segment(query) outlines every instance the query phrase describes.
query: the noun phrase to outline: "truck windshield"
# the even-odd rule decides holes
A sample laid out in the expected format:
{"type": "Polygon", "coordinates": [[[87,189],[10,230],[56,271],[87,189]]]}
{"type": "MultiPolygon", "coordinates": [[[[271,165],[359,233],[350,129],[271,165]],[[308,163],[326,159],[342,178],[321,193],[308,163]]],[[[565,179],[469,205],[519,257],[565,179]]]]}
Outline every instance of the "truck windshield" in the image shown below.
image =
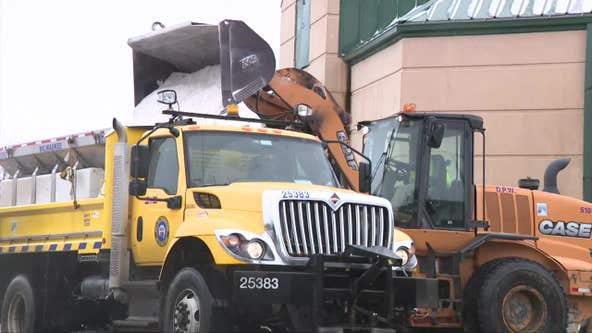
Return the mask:
{"type": "Polygon", "coordinates": [[[338,183],[321,144],[313,140],[273,135],[253,133],[207,131],[185,132],[185,149],[187,165],[188,185],[192,187],[223,185],[238,182],[285,182],[321,185],[337,187],[338,183]]]}
{"type": "Polygon", "coordinates": [[[415,220],[417,209],[417,199],[416,186],[418,147],[420,136],[421,123],[410,119],[401,120],[397,117],[393,117],[369,123],[369,131],[365,138],[364,154],[371,158],[373,166],[372,194],[380,196],[390,200],[395,214],[395,223],[400,226],[411,226],[415,220]]]}

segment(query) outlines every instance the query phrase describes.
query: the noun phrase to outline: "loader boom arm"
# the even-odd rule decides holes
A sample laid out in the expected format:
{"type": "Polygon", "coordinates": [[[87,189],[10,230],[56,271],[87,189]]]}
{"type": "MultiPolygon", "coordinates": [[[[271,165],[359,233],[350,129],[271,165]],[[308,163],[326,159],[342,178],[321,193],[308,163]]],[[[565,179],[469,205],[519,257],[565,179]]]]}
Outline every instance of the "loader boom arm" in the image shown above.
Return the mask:
{"type": "MultiPolygon", "coordinates": [[[[262,89],[256,94],[244,99],[245,104],[254,112],[264,119],[279,120],[294,122],[301,122],[304,126],[304,131],[317,136],[326,141],[338,141],[349,144],[349,134],[346,129],[350,122],[350,117],[337,103],[329,91],[315,78],[310,74],[302,70],[294,68],[284,68],[276,71],[266,88],[262,89]],[[298,115],[297,107],[302,104],[310,107],[311,115],[298,115]]],[[[352,189],[359,192],[359,179],[358,164],[354,154],[347,146],[339,144],[328,144],[328,152],[352,189]]]]}

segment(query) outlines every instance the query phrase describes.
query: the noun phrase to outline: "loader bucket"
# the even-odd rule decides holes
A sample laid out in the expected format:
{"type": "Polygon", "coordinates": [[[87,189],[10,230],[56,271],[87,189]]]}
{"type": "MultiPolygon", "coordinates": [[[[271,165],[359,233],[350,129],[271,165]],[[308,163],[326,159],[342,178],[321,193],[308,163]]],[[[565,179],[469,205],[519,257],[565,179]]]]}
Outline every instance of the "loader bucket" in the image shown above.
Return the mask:
{"type": "Polygon", "coordinates": [[[207,66],[221,64],[221,79],[222,101],[223,106],[238,103],[266,85],[271,79],[275,70],[275,58],[272,50],[268,44],[242,21],[224,20],[217,25],[213,25],[190,22],[153,31],[147,34],[129,39],[128,44],[133,50],[134,92],[135,105],[139,104],[143,98],[158,88],[157,81],[166,79],[173,72],[193,73],[207,66]]]}

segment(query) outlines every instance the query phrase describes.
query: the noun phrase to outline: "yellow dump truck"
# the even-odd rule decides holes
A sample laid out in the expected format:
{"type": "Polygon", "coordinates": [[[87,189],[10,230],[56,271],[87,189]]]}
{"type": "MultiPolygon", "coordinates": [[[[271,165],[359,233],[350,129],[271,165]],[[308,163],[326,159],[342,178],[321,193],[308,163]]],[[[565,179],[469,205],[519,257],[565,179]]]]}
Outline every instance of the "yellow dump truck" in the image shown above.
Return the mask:
{"type": "MultiPolygon", "coordinates": [[[[342,189],[326,157],[325,146],[315,136],[268,127],[207,125],[169,109],[170,121],[150,126],[126,127],[114,119],[113,130],[103,130],[8,147],[0,149],[0,164],[10,176],[0,182],[0,287],[2,332],[29,332],[39,330],[78,330],[112,325],[120,329],[191,332],[268,329],[309,330],[321,327],[393,327],[410,307],[436,307],[437,280],[407,278],[407,270],[412,269],[413,245],[394,230],[392,207],[387,200],[342,189]]],[[[222,66],[224,104],[231,104],[261,88],[271,78],[275,65],[270,47],[241,21],[223,21],[217,26],[192,23],[158,31],[129,41],[133,49],[136,103],[158,87],[155,83],[174,70],[191,72],[218,61],[222,66]],[[214,52],[205,50],[206,40],[215,44],[214,52]]],[[[173,106],[176,97],[173,91],[163,91],[159,101],[173,106]]]]}

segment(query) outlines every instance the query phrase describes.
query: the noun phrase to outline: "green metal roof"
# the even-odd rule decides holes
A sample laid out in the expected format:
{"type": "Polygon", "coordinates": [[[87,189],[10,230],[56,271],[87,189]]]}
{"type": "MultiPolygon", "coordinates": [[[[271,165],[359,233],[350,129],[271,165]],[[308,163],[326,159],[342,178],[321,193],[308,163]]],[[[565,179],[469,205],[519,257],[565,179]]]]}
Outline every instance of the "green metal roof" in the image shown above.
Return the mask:
{"type": "Polygon", "coordinates": [[[432,22],[466,20],[480,20],[513,19],[525,18],[562,16],[571,15],[584,15],[592,13],[592,0],[474,0],[431,0],[424,4],[416,7],[401,17],[395,19],[391,24],[403,24],[407,22],[432,22]]]}
{"type": "Polygon", "coordinates": [[[585,30],[588,24],[592,24],[592,0],[427,0],[365,0],[371,2],[362,2],[362,0],[342,0],[340,23],[340,54],[345,61],[351,64],[356,63],[403,37],[414,37],[460,35],[470,35],[575,30],[585,30]],[[383,11],[374,9],[368,14],[369,3],[377,2],[379,8],[386,3],[399,10],[390,13],[391,20],[384,22],[366,19],[377,12],[382,15],[383,11]],[[400,3],[411,1],[410,5],[403,12],[400,3]],[[356,22],[356,12],[360,19],[356,22]]]}

